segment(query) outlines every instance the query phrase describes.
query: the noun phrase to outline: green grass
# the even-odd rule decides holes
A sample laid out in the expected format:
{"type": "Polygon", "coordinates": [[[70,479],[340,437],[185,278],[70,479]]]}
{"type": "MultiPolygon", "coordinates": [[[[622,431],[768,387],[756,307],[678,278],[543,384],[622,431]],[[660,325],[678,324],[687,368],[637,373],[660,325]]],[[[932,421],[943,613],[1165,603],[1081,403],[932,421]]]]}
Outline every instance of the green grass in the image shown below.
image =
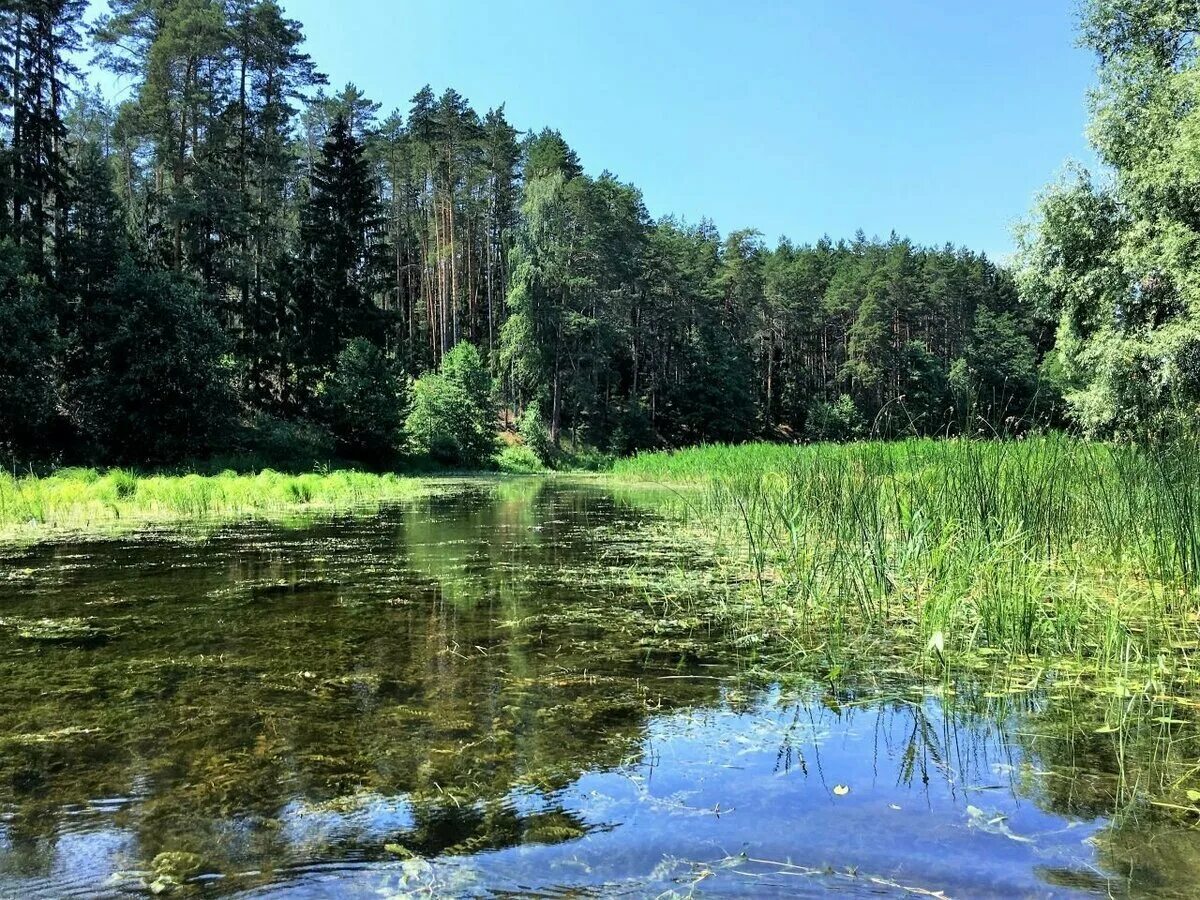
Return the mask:
{"type": "Polygon", "coordinates": [[[612,474],[619,479],[700,485],[682,500],[692,523],[716,540],[742,547],[741,563],[752,576],[743,597],[743,615],[802,654],[836,655],[846,647],[903,648],[936,657],[987,653],[1076,659],[1101,668],[1155,665],[1175,669],[1196,648],[1200,595],[1200,455],[1193,446],[1154,451],[1053,435],[1018,441],[923,440],[800,447],[775,445],[707,446],[677,452],[642,454],[615,464],[612,474]]]}
{"type": "Polygon", "coordinates": [[[76,533],[101,534],[147,526],[220,521],[246,517],[275,518],[303,512],[349,509],[410,497],[425,492],[423,479],[345,471],[286,475],[268,469],[255,474],[222,473],[209,476],[195,474],[144,476],[125,470],[64,469],[46,477],[0,474],[0,540],[38,540],[76,533]]]}

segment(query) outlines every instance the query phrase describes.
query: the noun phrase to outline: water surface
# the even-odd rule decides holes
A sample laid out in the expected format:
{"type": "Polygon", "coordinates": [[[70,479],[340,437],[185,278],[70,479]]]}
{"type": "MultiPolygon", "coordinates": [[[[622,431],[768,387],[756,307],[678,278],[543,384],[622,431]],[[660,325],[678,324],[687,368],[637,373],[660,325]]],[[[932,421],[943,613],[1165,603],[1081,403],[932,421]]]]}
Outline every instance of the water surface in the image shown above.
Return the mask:
{"type": "Polygon", "coordinates": [[[705,553],[664,537],[655,502],[584,483],[522,480],[466,482],[372,516],[335,518],[300,526],[232,525],[205,537],[165,536],[33,549],[0,561],[0,896],[24,897],[173,895],[262,897],[787,895],[1001,897],[1192,896],[1200,867],[1200,842],[1185,815],[1138,800],[1140,790],[1198,747],[1180,719],[1119,739],[1103,727],[1107,708],[1045,675],[1020,692],[916,684],[898,677],[860,686],[782,686],[746,677],[746,651],[689,605],[664,618],[659,581],[704,583],[705,553]]]}

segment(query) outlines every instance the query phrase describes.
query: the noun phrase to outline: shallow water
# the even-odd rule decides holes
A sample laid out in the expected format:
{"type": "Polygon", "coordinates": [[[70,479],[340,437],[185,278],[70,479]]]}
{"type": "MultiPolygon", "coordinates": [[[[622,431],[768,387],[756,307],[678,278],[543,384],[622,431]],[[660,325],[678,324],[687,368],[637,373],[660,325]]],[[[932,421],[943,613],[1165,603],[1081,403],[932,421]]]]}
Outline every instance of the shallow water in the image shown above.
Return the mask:
{"type": "Polygon", "coordinates": [[[1117,733],[1103,727],[1112,701],[1068,690],[1046,674],[1020,692],[878,680],[871,688],[781,686],[746,678],[744,652],[693,613],[664,620],[653,589],[659,578],[701,582],[706,555],[664,539],[654,501],[583,483],[519,480],[467,482],[373,516],[337,518],[297,527],[234,526],[202,538],[179,536],[38,548],[0,561],[0,896],[131,896],[154,890],[182,896],[654,896],[662,894],[1004,897],[1116,895],[1195,896],[1200,842],[1186,815],[1144,801],[1151,787],[1186,774],[1198,744],[1180,719],[1117,733]]]}

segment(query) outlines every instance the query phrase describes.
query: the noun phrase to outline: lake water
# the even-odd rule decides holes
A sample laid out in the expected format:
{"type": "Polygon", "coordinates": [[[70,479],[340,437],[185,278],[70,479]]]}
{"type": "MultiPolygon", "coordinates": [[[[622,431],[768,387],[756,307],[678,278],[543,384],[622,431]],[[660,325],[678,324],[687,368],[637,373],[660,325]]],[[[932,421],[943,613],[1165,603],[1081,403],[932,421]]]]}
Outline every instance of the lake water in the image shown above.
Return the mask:
{"type": "Polygon", "coordinates": [[[706,555],[665,539],[654,502],[579,481],[467,481],[381,513],[288,526],[231,526],[206,536],[166,536],[36,548],[0,558],[0,897],[273,896],[942,896],[949,897],[1198,896],[1200,836],[1187,812],[1150,802],[1167,780],[1194,781],[1200,746],[1180,714],[1115,731],[1103,724],[1127,699],[1078,690],[1046,673],[1021,690],[916,683],[899,675],[850,686],[778,684],[748,675],[746,651],[691,608],[664,618],[656,583],[704,583],[706,555]]]}

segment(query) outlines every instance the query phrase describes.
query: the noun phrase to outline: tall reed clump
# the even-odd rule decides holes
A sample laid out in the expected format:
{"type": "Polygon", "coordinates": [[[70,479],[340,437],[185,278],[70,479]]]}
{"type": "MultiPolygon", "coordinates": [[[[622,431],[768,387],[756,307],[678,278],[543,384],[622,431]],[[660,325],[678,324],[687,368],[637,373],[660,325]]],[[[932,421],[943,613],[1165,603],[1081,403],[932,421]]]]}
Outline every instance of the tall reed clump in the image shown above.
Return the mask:
{"type": "Polygon", "coordinates": [[[350,471],[289,475],[267,470],[249,476],[228,471],[217,475],[143,476],[124,470],[64,469],[45,477],[0,474],[0,538],[32,539],[64,532],[101,531],[112,526],[133,527],[143,524],[168,524],[282,515],[300,511],[347,509],[415,496],[423,491],[421,480],[387,474],[379,475],[350,471]]]}
{"type": "Polygon", "coordinates": [[[1152,449],[1087,442],[1059,434],[1016,441],[925,440],[833,446],[709,446],[667,454],[644,454],[616,465],[617,477],[705,484],[690,504],[725,539],[743,541],[756,582],[750,601],[767,613],[760,620],[809,646],[858,639],[1030,655],[1073,655],[1101,665],[1137,658],[1150,662],[1194,641],[1200,594],[1200,454],[1190,447],[1152,449]]]}

